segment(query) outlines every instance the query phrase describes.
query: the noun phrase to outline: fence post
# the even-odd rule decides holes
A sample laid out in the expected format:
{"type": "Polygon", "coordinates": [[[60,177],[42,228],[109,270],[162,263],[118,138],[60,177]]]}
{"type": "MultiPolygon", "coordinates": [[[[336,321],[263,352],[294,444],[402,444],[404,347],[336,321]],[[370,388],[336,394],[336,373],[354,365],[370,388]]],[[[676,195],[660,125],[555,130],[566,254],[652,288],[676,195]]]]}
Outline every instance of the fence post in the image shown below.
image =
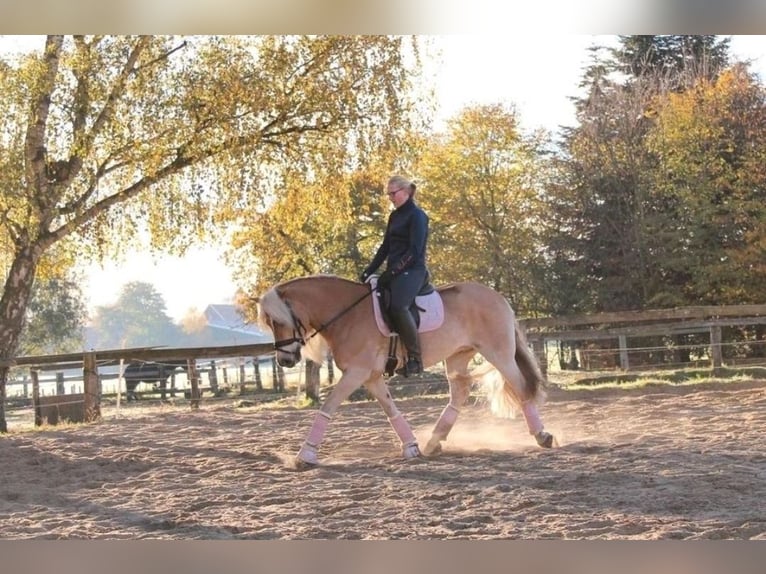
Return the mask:
{"type": "Polygon", "coordinates": [[[627,371],[629,368],[629,362],[627,346],[627,335],[618,335],[619,346],[619,350],[620,362],[621,369],[627,371]]]}
{"type": "Polygon", "coordinates": [[[529,341],[531,345],[533,353],[537,360],[543,375],[547,377],[548,363],[545,348],[545,339],[535,337],[529,341]]]}
{"type": "Polygon", "coordinates": [[[245,361],[244,357],[239,357],[239,373],[240,391],[240,395],[245,395],[245,383],[246,379],[245,366],[245,361]]]}
{"type": "Polygon", "coordinates": [[[276,356],[273,356],[271,360],[272,361],[273,383],[273,390],[276,392],[284,392],[284,371],[277,361],[276,356]]]}
{"type": "Polygon", "coordinates": [[[40,403],[39,374],[38,369],[30,369],[30,376],[32,380],[32,390],[35,419],[34,426],[40,426],[43,424],[42,417],[42,413],[40,403]]]}
{"type": "Polygon", "coordinates": [[[218,390],[217,368],[215,360],[211,360],[210,364],[209,375],[210,386],[211,390],[216,398],[218,395],[218,390]]]}
{"type": "Polygon", "coordinates": [[[56,395],[62,395],[66,394],[65,388],[64,373],[62,372],[56,372],[56,395]]]}
{"type": "MultiPolygon", "coordinates": [[[[253,357],[254,373],[254,377],[255,387],[257,391],[262,391],[263,387],[261,374],[259,357],[255,356],[257,357],[253,357]]],[[[242,394],[244,394],[244,384],[242,390],[242,394]]]]}
{"type": "Polygon", "coordinates": [[[92,422],[97,420],[101,417],[100,408],[100,395],[99,380],[95,353],[91,351],[84,354],[83,363],[84,409],[84,422],[92,422]]]}
{"type": "Polygon", "coordinates": [[[721,327],[720,325],[711,325],[710,330],[710,334],[711,356],[714,373],[722,367],[722,353],[721,344],[722,340],[721,327]]]}
{"type": "Polygon", "coordinates": [[[193,357],[192,358],[187,359],[187,370],[190,382],[191,389],[190,392],[190,405],[192,410],[195,410],[199,409],[200,398],[199,381],[199,374],[196,367],[196,361],[193,357]]]}
{"type": "Polygon", "coordinates": [[[333,357],[332,353],[328,350],[326,359],[327,361],[328,381],[329,385],[334,383],[334,374],[333,357]]]}

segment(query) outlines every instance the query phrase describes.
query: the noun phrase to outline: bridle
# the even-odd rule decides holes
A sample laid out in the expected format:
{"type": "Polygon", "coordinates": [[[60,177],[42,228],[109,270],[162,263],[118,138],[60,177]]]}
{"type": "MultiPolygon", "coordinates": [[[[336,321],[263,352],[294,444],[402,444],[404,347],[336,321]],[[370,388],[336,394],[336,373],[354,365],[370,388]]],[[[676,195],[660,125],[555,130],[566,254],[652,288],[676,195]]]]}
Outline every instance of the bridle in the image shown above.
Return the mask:
{"type": "Polygon", "coordinates": [[[371,287],[367,292],[327,321],[319,326],[314,332],[307,336],[307,330],[300,320],[295,314],[288,301],[283,301],[289,311],[294,326],[293,330],[292,337],[284,339],[276,340],[273,345],[275,351],[292,352],[284,348],[297,342],[301,347],[306,345],[308,341],[319,334],[327,328],[333,323],[360,303],[372,293],[371,287]]]}

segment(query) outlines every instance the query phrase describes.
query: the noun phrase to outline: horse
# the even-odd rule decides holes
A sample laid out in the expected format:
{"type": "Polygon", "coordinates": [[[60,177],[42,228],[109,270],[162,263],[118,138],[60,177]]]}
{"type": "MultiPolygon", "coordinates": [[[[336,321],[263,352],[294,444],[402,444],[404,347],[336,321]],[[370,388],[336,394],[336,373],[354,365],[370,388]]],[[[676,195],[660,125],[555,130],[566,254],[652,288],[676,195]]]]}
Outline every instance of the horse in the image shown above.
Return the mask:
{"type": "MultiPolygon", "coordinates": [[[[331,275],[309,275],[275,284],[256,300],[259,323],[272,331],[277,362],[284,367],[293,367],[300,361],[302,352],[310,359],[321,365],[329,348],[342,376],[317,411],[311,427],[294,460],[296,466],[305,468],[319,464],[318,450],[330,420],[343,401],[362,385],[380,404],[400,441],[404,460],[438,455],[468,398],[475,376],[485,384],[492,413],[508,418],[521,410],[529,431],[541,448],[550,448],[557,445],[554,436],[545,430],[537,407],[544,401],[546,380],[507,299],[491,288],[475,282],[463,282],[444,285],[436,288],[443,301],[445,318],[440,328],[421,333],[422,360],[426,368],[444,360],[449,387],[449,401],[441,413],[422,452],[408,422],[395,404],[383,376],[389,352],[389,338],[381,334],[374,317],[371,285],[331,275]],[[478,352],[488,363],[479,375],[468,366],[478,352]]],[[[399,350],[397,359],[403,364],[404,358],[399,350]]]]}
{"type": "Polygon", "coordinates": [[[133,362],[127,365],[123,374],[126,385],[126,397],[128,401],[139,400],[135,390],[138,384],[142,382],[147,383],[159,384],[162,400],[166,400],[166,388],[169,377],[179,368],[186,371],[187,367],[187,360],[172,360],[174,361],[156,362],[133,362]]]}

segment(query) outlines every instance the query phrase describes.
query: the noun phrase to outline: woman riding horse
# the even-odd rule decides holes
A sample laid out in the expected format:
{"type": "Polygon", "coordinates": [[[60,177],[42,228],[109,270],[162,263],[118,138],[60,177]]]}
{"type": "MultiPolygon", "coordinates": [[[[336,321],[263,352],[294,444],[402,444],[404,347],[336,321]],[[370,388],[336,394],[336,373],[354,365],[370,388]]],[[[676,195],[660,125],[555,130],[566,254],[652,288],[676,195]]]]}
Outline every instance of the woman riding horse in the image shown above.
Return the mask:
{"type": "MultiPolygon", "coordinates": [[[[388,356],[389,342],[379,329],[374,316],[370,286],[338,277],[322,275],[299,278],[276,285],[258,299],[260,322],[273,331],[277,361],[284,367],[293,367],[301,358],[302,351],[315,362],[321,363],[327,355],[325,345],[329,345],[336,364],[343,374],[317,413],[311,428],[295,459],[298,466],[318,464],[318,449],[330,420],[343,401],[362,385],[379,401],[402,444],[404,458],[420,457],[420,449],[410,426],[395,404],[383,377],[388,356]]],[[[470,365],[475,354],[480,353],[495,369],[485,374],[492,411],[500,416],[509,416],[518,409],[523,413],[528,429],[540,446],[550,449],[555,443],[554,437],[545,430],[537,406],[544,398],[544,378],[510,306],[502,295],[478,283],[467,282],[443,286],[437,289],[443,301],[444,319],[442,327],[422,333],[422,361],[426,367],[444,359],[450,392],[450,400],[437,421],[425,449],[425,455],[438,453],[469,396],[474,377],[470,365]]]]}

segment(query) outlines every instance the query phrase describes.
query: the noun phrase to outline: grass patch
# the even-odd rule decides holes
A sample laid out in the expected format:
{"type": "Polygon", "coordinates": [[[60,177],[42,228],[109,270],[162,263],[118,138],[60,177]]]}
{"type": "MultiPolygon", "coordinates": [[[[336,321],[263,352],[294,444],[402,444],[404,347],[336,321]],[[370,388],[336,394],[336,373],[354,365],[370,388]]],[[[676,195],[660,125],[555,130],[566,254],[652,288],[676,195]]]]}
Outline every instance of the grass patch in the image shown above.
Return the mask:
{"type": "Polygon", "coordinates": [[[709,383],[737,382],[766,379],[766,367],[722,367],[717,369],[687,369],[648,371],[639,373],[615,373],[601,374],[591,377],[581,377],[560,385],[561,389],[572,390],[613,388],[628,389],[637,389],[658,386],[682,386],[709,383]]]}

